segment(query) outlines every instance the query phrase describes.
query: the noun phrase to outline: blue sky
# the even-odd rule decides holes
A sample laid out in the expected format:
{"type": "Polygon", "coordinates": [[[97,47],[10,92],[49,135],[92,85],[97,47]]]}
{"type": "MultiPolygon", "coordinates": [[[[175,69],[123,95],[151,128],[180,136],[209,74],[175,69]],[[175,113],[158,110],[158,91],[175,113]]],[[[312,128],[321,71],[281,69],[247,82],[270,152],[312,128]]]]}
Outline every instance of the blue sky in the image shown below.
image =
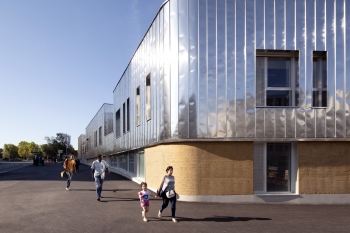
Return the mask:
{"type": "Polygon", "coordinates": [[[85,133],[85,128],[100,108],[103,103],[113,103],[113,90],[124,70],[129,62],[164,0],[54,0],[50,1],[44,0],[0,0],[0,149],[5,144],[11,143],[16,145],[21,141],[34,142],[38,144],[45,144],[44,136],[56,136],[57,132],[69,133],[72,138],[71,144],[77,149],[77,142],[79,135],[85,133]]]}

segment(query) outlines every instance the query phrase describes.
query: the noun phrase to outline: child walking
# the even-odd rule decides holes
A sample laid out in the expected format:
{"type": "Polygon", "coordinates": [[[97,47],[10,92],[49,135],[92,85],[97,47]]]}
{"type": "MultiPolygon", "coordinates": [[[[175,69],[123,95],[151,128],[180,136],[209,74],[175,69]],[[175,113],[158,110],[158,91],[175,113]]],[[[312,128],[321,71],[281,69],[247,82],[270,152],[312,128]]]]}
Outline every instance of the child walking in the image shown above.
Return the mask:
{"type": "Polygon", "coordinates": [[[140,199],[140,203],[143,210],[142,213],[143,221],[146,222],[148,221],[146,217],[146,214],[149,210],[149,197],[151,196],[151,192],[147,189],[147,184],[146,182],[142,182],[141,185],[142,190],[139,192],[138,193],[140,199]]]}

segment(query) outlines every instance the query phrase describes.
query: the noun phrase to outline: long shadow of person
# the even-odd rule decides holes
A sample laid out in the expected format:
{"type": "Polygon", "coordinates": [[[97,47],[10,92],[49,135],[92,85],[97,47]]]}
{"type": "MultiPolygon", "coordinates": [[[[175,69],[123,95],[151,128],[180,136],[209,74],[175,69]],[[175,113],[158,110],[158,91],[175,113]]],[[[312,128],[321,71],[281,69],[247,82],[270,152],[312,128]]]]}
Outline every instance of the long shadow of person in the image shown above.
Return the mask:
{"type": "Polygon", "coordinates": [[[202,222],[200,221],[206,222],[210,221],[215,222],[228,222],[241,221],[262,220],[266,221],[267,220],[273,220],[269,218],[250,217],[241,217],[223,216],[214,216],[212,217],[208,217],[200,219],[199,217],[199,219],[178,217],[176,218],[180,221],[189,221],[202,222]]]}

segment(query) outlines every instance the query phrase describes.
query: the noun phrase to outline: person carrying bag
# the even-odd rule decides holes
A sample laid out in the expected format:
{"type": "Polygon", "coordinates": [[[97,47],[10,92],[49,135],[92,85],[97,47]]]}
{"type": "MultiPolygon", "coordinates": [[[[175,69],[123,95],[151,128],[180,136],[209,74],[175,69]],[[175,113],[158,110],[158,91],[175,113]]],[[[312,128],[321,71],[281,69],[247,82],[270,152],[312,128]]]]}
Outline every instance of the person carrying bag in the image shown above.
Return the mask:
{"type": "Polygon", "coordinates": [[[167,175],[163,176],[159,189],[157,191],[157,196],[161,197],[163,199],[163,203],[158,213],[158,217],[161,217],[162,212],[168,205],[170,200],[171,205],[172,219],[172,221],[176,223],[177,221],[175,217],[176,206],[176,202],[175,181],[175,177],[171,174],[173,174],[173,167],[169,165],[166,169],[167,175]]]}
{"type": "Polygon", "coordinates": [[[61,172],[61,178],[66,178],[67,176],[66,172],[67,160],[68,162],[67,158],[64,162],[63,166],[64,170],[62,171],[61,172]]]}

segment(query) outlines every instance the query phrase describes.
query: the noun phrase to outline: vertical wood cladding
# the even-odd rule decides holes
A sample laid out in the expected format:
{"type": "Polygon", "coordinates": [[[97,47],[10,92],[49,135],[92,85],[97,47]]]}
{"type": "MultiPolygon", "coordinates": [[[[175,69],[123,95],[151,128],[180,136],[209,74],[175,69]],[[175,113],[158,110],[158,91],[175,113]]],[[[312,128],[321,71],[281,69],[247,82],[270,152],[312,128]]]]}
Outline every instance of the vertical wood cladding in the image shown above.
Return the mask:
{"type": "Polygon", "coordinates": [[[299,190],[300,194],[350,194],[350,142],[300,142],[298,145],[298,155],[299,177],[299,190]]]}
{"type": "Polygon", "coordinates": [[[176,191],[181,195],[242,195],[253,194],[253,142],[190,142],[186,143],[176,143],[159,145],[145,149],[145,157],[146,181],[149,187],[158,188],[162,177],[165,173],[166,167],[170,165],[174,167],[174,174],[176,182],[176,191]]]}

